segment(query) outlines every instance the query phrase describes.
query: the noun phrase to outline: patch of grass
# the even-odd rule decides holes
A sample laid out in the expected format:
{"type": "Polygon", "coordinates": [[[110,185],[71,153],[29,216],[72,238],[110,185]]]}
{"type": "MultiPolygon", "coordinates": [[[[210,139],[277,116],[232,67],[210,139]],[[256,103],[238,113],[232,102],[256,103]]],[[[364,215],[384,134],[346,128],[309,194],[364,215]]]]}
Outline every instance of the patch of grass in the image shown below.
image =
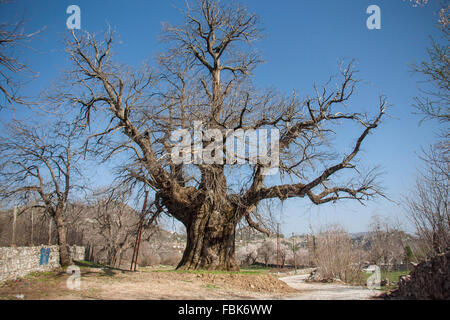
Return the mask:
{"type": "Polygon", "coordinates": [[[143,272],[152,272],[157,271],[155,272],[171,271],[175,270],[175,267],[173,266],[157,265],[159,266],[154,265],[156,266],[150,266],[140,267],[139,266],[138,271],[143,272]]]}
{"type": "MultiPolygon", "coordinates": [[[[402,270],[398,271],[381,271],[381,281],[388,279],[390,283],[395,282],[394,286],[393,284],[386,286],[381,286],[380,290],[383,291],[388,291],[393,290],[398,288],[397,284],[401,276],[408,275],[409,271],[405,270],[402,270]]],[[[374,273],[369,273],[363,272],[362,279],[363,282],[362,285],[366,286],[367,279],[374,273]]]]}
{"type": "Polygon", "coordinates": [[[171,266],[164,266],[160,265],[157,269],[148,269],[148,271],[153,272],[174,272],[178,273],[201,274],[239,274],[250,275],[267,274],[270,272],[270,268],[261,266],[246,266],[238,271],[231,271],[209,270],[178,270],[171,266]]]}
{"type": "Polygon", "coordinates": [[[86,268],[92,268],[109,269],[116,269],[109,266],[89,261],[82,260],[76,261],[78,260],[74,260],[73,262],[75,265],[80,267],[81,269],[86,268]]]}
{"type": "Polygon", "coordinates": [[[36,272],[32,272],[26,275],[24,278],[28,280],[35,280],[40,282],[44,282],[54,280],[56,276],[56,273],[53,271],[34,271],[36,272]]]}
{"type": "Polygon", "coordinates": [[[43,277],[52,276],[56,274],[52,271],[33,271],[35,272],[31,272],[26,275],[27,278],[34,278],[43,277]]]}
{"type": "Polygon", "coordinates": [[[245,268],[241,268],[241,269],[252,270],[259,270],[270,271],[272,268],[268,266],[260,265],[246,265],[245,268]]]}
{"type": "Polygon", "coordinates": [[[381,272],[381,278],[383,279],[387,278],[391,281],[398,282],[400,277],[406,275],[408,275],[410,272],[406,270],[402,270],[404,271],[391,271],[387,273],[388,272],[381,272]]]}
{"type": "Polygon", "coordinates": [[[86,268],[93,268],[100,267],[100,265],[90,261],[82,260],[73,260],[73,263],[81,268],[81,269],[86,268]]]}
{"type": "Polygon", "coordinates": [[[177,273],[198,274],[217,274],[221,275],[226,274],[237,274],[252,275],[256,275],[264,273],[265,273],[269,272],[265,270],[257,270],[241,269],[241,271],[231,271],[209,270],[187,270],[165,269],[158,269],[156,270],[152,270],[152,272],[173,272],[177,273]]]}
{"type": "Polygon", "coordinates": [[[205,288],[210,289],[220,289],[220,287],[214,284],[206,284],[205,288]]]}
{"type": "Polygon", "coordinates": [[[249,267],[241,268],[241,271],[239,272],[246,274],[265,274],[269,273],[271,269],[267,267],[255,266],[251,266],[249,267]]]}

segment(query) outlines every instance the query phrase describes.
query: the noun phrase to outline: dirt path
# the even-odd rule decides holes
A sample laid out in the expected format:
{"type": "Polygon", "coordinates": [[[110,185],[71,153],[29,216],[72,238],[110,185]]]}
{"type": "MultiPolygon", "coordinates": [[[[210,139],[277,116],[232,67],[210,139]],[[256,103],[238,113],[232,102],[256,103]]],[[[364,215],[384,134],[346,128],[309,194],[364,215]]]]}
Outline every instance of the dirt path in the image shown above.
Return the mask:
{"type": "Polygon", "coordinates": [[[296,300],[365,300],[374,299],[380,292],[361,287],[342,285],[343,284],[316,283],[304,282],[308,275],[304,275],[290,276],[278,278],[287,284],[291,287],[300,291],[300,294],[290,295],[283,299],[296,300]]]}

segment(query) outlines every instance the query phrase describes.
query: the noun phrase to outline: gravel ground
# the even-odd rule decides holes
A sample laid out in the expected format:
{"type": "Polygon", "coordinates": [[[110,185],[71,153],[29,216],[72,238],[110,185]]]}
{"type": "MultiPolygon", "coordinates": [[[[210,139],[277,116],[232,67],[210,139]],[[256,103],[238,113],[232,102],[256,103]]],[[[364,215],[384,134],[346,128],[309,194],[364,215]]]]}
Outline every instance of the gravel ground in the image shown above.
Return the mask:
{"type": "Polygon", "coordinates": [[[294,300],[363,300],[376,299],[376,296],[380,294],[380,292],[361,287],[330,283],[317,283],[305,282],[305,279],[309,276],[306,274],[293,276],[281,277],[279,279],[295,289],[299,290],[299,294],[286,296],[285,299],[294,300]]]}

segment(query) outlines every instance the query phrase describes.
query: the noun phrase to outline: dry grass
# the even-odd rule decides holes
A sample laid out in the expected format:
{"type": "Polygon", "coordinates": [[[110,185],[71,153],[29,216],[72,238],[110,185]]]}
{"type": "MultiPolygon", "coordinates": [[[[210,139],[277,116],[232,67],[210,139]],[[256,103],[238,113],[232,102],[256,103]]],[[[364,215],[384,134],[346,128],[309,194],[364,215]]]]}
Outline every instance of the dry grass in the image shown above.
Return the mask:
{"type": "Polygon", "coordinates": [[[314,261],[321,279],[326,280],[333,280],[338,279],[349,284],[357,283],[361,281],[361,269],[355,248],[353,248],[350,236],[342,227],[335,225],[331,225],[317,235],[314,254],[314,261]]]}

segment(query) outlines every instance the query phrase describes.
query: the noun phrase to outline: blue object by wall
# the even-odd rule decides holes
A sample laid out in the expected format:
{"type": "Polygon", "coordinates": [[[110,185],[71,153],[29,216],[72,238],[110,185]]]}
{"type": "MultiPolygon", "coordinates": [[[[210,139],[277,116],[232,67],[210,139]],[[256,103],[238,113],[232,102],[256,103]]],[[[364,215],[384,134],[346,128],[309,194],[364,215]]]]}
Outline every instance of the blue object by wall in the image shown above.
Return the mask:
{"type": "Polygon", "coordinates": [[[41,248],[40,253],[40,265],[48,265],[48,263],[50,252],[50,248],[41,248]]]}

